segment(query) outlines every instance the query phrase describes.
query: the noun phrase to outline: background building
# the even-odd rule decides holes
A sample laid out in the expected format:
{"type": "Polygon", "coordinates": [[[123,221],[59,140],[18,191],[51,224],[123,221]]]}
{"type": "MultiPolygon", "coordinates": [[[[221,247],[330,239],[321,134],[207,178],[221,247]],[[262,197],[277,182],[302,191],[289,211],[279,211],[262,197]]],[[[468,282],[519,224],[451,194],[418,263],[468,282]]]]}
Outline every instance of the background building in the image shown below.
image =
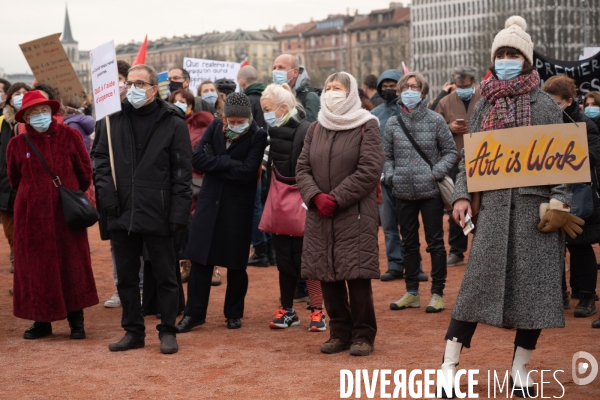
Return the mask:
{"type": "Polygon", "coordinates": [[[477,70],[482,78],[491,64],[490,53],[494,36],[504,27],[505,20],[512,15],[519,15],[526,19],[528,25],[527,32],[531,35],[535,50],[547,56],[559,60],[576,61],[582,53],[585,37],[588,46],[600,43],[600,0],[577,1],[573,0],[469,0],[463,1],[451,0],[412,0],[412,7],[411,47],[412,69],[424,73],[428,79],[433,92],[437,94],[445,82],[450,80],[450,69],[457,65],[473,65],[477,70]],[[587,27],[584,34],[584,22],[587,27]]]}
{"type": "Polygon", "coordinates": [[[89,94],[92,94],[89,56],[89,51],[80,51],[78,47],[78,42],[73,38],[68,11],[66,8],[65,13],[64,27],[61,38],[61,42],[85,91],[89,94]]]}

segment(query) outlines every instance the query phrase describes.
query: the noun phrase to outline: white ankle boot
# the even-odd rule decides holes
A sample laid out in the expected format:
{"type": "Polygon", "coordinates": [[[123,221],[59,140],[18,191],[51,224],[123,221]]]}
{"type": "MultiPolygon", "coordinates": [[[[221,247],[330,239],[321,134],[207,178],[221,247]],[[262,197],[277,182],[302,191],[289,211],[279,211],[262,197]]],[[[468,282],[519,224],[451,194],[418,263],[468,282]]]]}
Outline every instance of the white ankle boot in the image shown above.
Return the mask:
{"type": "Polygon", "coordinates": [[[517,346],[515,350],[511,372],[511,391],[514,386],[514,395],[518,397],[525,398],[535,397],[536,393],[534,383],[527,371],[526,366],[529,362],[533,350],[527,350],[521,347],[517,346]]]}
{"type": "MultiPolygon", "coordinates": [[[[459,359],[462,348],[462,343],[458,342],[456,338],[453,338],[453,340],[447,340],[446,345],[443,361],[441,368],[441,370],[446,378],[451,378],[451,392],[449,393],[446,392],[442,386],[442,390],[441,388],[442,398],[454,398],[454,381],[456,373],[456,367],[459,363],[459,359]]],[[[440,386],[440,382],[438,380],[438,387],[440,386]]]]}

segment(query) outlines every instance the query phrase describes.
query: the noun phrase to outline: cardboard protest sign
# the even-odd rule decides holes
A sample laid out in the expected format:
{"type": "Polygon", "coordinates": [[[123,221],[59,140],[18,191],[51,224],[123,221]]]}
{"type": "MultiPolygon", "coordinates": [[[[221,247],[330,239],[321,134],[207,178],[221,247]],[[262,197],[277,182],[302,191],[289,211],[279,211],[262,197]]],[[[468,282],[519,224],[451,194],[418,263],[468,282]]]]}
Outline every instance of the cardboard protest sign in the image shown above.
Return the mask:
{"type": "Polygon", "coordinates": [[[167,80],[168,76],[168,71],[164,71],[160,73],[158,73],[158,86],[160,95],[162,99],[167,99],[170,93],[169,88],[169,81],[167,80]]]}
{"type": "Polygon", "coordinates": [[[121,103],[118,82],[119,82],[116,55],[114,42],[110,41],[97,47],[90,52],[90,65],[96,120],[100,120],[106,116],[121,110],[121,103]]]}
{"type": "Polygon", "coordinates": [[[215,81],[223,78],[230,79],[237,83],[237,75],[240,69],[240,63],[192,58],[184,57],[183,68],[189,72],[190,76],[190,82],[189,89],[195,94],[198,87],[202,81],[207,80],[215,81]]]}
{"type": "Polygon", "coordinates": [[[600,52],[585,59],[577,61],[561,61],[552,59],[534,51],[534,65],[542,80],[542,84],[551,77],[557,75],[566,75],[574,79],[579,92],[584,95],[591,91],[600,91],[600,52]]]}
{"type": "Polygon", "coordinates": [[[474,133],[464,135],[464,144],[468,192],[475,192],[520,187],[561,184],[566,183],[590,182],[590,172],[586,127],[585,123],[571,124],[540,125],[474,133]]]}
{"type": "Polygon", "coordinates": [[[59,38],[61,34],[58,33],[28,42],[19,45],[30,67],[35,78],[38,82],[48,84],[53,90],[57,98],[61,98],[67,95],[77,95],[85,98],[85,92],[69,59],[59,38]]]}

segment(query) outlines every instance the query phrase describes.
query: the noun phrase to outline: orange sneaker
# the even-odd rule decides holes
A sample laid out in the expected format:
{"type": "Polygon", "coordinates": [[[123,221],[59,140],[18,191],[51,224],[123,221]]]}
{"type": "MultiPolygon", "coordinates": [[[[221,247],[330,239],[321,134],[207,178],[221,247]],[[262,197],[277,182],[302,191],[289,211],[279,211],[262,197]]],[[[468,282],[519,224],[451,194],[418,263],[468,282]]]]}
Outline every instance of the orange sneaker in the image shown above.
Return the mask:
{"type": "Polygon", "coordinates": [[[287,310],[281,307],[273,313],[273,318],[270,324],[270,328],[275,329],[284,329],[292,326],[296,326],[300,324],[299,318],[294,310],[287,310]]]}
{"type": "Polygon", "coordinates": [[[326,317],[322,309],[316,310],[310,315],[310,322],[308,331],[312,332],[321,332],[326,331],[327,326],[326,323],[326,317]]]}

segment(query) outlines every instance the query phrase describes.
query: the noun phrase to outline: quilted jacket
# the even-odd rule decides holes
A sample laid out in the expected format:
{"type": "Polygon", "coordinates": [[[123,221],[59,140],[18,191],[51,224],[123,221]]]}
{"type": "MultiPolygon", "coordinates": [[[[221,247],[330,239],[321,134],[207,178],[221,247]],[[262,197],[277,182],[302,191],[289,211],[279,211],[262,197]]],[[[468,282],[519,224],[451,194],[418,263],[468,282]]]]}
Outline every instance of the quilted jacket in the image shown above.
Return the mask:
{"type": "Polygon", "coordinates": [[[390,118],[386,125],[384,133],[384,148],[386,157],[383,170],[384,176],[384,181],[388,187],[392,187],[394,197],[405,200],[415,200],[433,198],[440,194],[436,180],[440,181],[445,177],[455,163],[458,157],[455,143],[443,117],[437,113],[427,108],[427,98],[424,98],[412,113],[401,107],[399,115],[415,140],[433,164],[433,168],[419,155],[409,140],[396,118],[390,118]]]}

